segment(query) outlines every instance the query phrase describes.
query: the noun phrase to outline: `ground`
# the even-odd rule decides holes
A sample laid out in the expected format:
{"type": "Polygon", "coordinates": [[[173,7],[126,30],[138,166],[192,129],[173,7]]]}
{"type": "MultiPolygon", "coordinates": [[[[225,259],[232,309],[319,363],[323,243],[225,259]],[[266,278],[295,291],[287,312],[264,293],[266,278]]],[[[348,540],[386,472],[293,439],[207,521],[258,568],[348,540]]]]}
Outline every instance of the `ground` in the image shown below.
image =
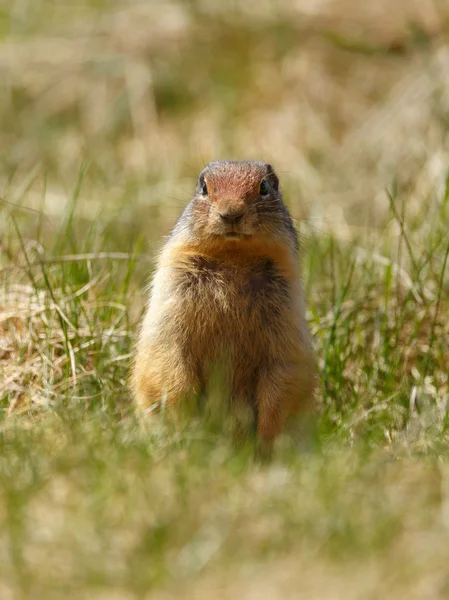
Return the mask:
{"type": "Polygon", "coordinates": [[[189,598],[436,599],[449,595],[449,447],[448,418],[449,304],[449,181],[448,170],[449,78],[449,9],[444,2],[401,0],[366,5],[355,0],[227,3],[211,0],[152,2],[84,0],[72,4],[40,0],[7,0],[0,8],[0,595],[5,600],[45,598],[112,600],[189,598]],[[204,162],[218,158],[263,159],[274,164],[301,238],[302,269],[320,372],[316,434],[303,444],[281,443],[271,465],[254,464],[250,451],[234,451],[224,436],[195,419],[168,432],[146,426],[135,416],[127,389],[130,357],[156,250],[189,199],[204,162]]]}

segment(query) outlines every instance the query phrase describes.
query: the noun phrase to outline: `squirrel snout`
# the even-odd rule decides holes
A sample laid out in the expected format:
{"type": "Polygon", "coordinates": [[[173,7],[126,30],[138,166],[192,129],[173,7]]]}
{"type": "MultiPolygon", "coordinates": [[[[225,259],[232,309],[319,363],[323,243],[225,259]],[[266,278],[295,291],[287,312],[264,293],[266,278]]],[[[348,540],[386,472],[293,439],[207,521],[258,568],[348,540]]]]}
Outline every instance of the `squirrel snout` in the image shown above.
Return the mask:
{"type": "Polygon", "coordinates": [[[233,209],[225,211],[219,212],[219,215],[222,221],[227,224],[236,224],[241,221],[245,211],[243,207],[238,209],[233,209]]]}
{"type": "Polygon", "coordinates": [[[221,221],[226,224],[235,224],[239,223],[242,219],[245,213],[246,208],[245,203],[241,201],[220,199],[222,200],[216,203],[216,209],[221,221]]]}

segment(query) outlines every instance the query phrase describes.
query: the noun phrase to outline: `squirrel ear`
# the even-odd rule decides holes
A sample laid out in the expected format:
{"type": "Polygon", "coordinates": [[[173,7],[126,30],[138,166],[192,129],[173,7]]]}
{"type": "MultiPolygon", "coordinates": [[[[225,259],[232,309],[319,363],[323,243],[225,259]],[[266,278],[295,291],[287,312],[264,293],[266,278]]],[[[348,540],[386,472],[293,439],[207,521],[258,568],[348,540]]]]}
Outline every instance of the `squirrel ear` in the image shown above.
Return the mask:
{"type": "Polygon", "coordinates": [[[273,187],[275,191],[278,191],[279,187],[279,180],[277,176],[274,171],[273,167],[270,164],[266,163],[267,177],[268,181],[269,181],[271,186],[273,187]]]}

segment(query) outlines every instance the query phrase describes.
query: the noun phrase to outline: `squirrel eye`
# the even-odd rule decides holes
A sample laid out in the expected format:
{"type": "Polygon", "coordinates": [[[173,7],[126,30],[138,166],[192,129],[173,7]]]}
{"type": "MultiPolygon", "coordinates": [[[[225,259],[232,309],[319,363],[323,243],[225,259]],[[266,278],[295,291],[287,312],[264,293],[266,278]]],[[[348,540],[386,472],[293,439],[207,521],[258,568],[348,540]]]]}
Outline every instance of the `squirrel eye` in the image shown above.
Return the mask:
{"type": "Polygon", "coordinates": [[[203,181],[201,185],[201,192],[203,195],[207,195],[208,193],[207,185],[205,181],[203,181]]]}
{"type": "Polygon", "coordinates": [[[263,196],[268,194],[269,193],[268,186],[265,180],[262,180],[260,184],[260,195],[262,195],[263,196]]]}

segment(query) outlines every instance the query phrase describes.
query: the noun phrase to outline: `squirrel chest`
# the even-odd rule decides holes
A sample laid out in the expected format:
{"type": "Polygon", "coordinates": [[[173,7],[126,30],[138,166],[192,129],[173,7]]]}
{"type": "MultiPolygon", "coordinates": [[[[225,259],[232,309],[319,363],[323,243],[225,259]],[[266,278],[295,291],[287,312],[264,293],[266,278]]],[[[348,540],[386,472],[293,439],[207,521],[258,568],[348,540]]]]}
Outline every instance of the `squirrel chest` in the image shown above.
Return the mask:
{"type": "Polygon", "coordinates": [[[201,256],[192,256],[180,266],[174,266],[172,282],[175,288],[174,292],[179,302],[176,331],[181,333],[181,338],[186,340],[196,355],[210,359],[227,352],[235,356],[241,356],[245,362],[252,357],[257,358],[269,352],[273,341],[273,337],[292,321],[290,298],[292,294],[290,282],[271,259],[262,257],[249,263],[243,263],[208,258],[201,256]]]}

